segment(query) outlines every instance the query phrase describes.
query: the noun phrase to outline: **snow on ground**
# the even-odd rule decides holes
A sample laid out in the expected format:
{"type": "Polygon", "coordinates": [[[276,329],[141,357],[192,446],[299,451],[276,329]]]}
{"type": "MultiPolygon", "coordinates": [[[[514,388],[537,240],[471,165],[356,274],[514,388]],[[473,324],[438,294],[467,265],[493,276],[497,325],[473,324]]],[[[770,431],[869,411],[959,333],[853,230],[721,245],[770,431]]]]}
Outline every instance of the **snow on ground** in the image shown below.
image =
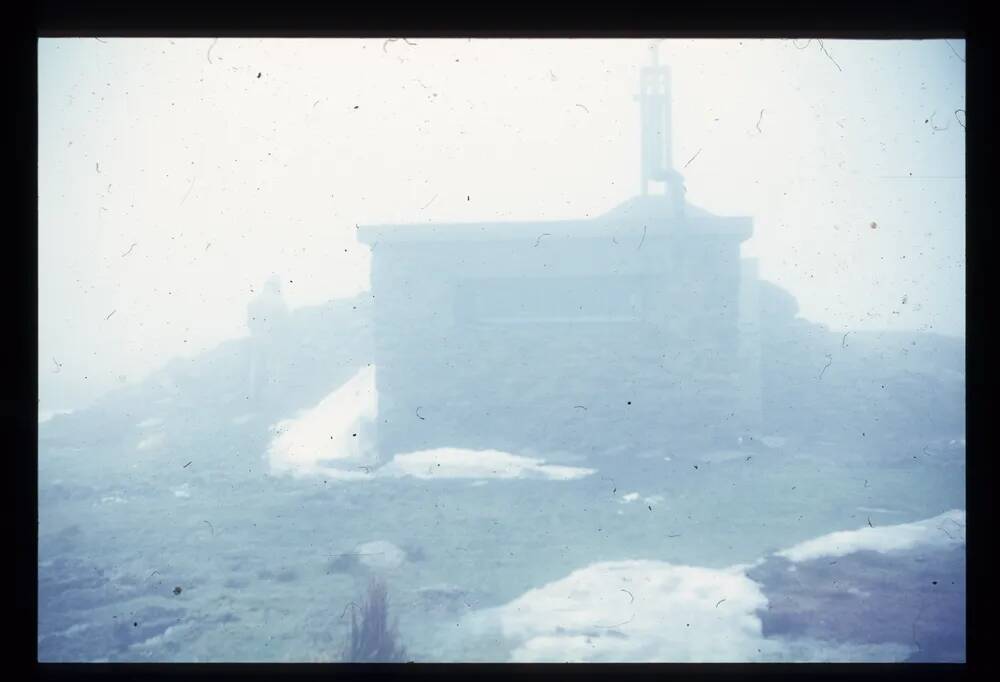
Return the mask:
{"type": "Polygon", "coordinates": [[[358,466],[374,463],[373,440],[370,436],[370,429],[377,413],[377,398],[374,367],[369,366],[361,369],[347,382],[322,400],[314,407],[293,419],[282,420],[272,427],[274,435],[268,451],[271,468],[277,473],[290,473],[298,476],[316,474],[346,479],[366,479],[370,474],[358,466]]]}
{"type": "MultiPolygon", "coordinates": [[[[747,571],[763,561],[715,569],[646,560],[626,560],[595,563],[574,571],[565,577],[529,591],[503,606],[475,612],[466,617],[466,625],[480,636],[502,636],[512,648],[510,659],[519,662],[616,662],[903,661],[915,651],[909,643],[891,642],[862,644],[805,638],[764,637],[760,613],[769,607],[761,585],[747,576],[747,571]]],[[[924,521],[874,529],[870,528],[826,535],[777,553],[793,561],[848,554],[864,550],[886,551],[928,545],[946,549],[964,541],[965,511],[953,510],[924,521]]]]}
{"type": "Polygon", "coordinates": [[[162,448],[164,446],[166,439],[165,434],[161,432],[156,432],[144,438],[137,443],[136,450],[143,451],[162,448]]]}
{"type": "Polygon", "coordinates": [[[473,450],[454,448],[440,448],[397,455],[386,465],[379,470],[379,475],[392,476],[410,476],[422,479],[443,478],[504,479],[531,478],[545,478],[557,480],[571,480],[594,474],[595,469],[545,464],[543,460],[492,450],[473,450]]]}
{"type": "MultiPolygon", "coordinates": [[[[646,505],[652,506],[653,505],[657,505],[665,501],[664,495],[653,495],[651,496],[642,497],[642,502],[646,505]]],[[[641,496],[638,492],[631,492],[622,496],[622,497],[619,501],[620,504],[627,504],[639,500],[641,496]]]]}
{"type": "Polygon", "coordinates": [[[375,476],[438,479],[443,478],[492,479],[546,478],[556,480],[573,480],[593,474],[595,469],[549,464],[544,460],[493,450],[474,450],[455,448],[442,448],[397,454],[385,465],[376,469],[377,457],[374,445],[373,423],[377,415],[377,395],[374,366],[369,366],[360,370],[347,382],[327,396],[314,407],[293,418],[280,421],[270,428],[274,434],[267,453],[272,471],[300,476],[316,475],[335,480],[368,480],[375,476]]]}
{"type": "Polygon", "coordinates": [[[944,550],[965,543],[965,512],[961,510],[951,510],[935,517],[912,523],[890,526],[866,527],[856,530],[835,532],[799,544],[776,553],[794,563],[825,557],[837,557],[865,550],[885,553],[898,550],[906,550],[921,546],[937,547],[944,550]]]}
{"type": "Polygon", "coordinates": [[[56,409],[54,410],[40,410],[38,414],[38,425],[49,421],[56,416],[70,414],[74,411],[70,409],[62,410],[64,409],[56,409]]]}
{"type": "Polygon", "coordinates": [[[672,565],[663,561],[602,561],[578,570],[564,578],[528,592],[504,606],[479,612],[472,618],[496,621],[504,637],[517,644],[511,656],[514,661],[738,661],[755,659],[762,639],[760,622],[753,613],[767,603],[758,586],[738,571],[672,565]]]}
{"type": "Polygon", "coordinates": [[[877,507],[859,506],[855,508],[859,511],[870,513],[895,514],[903,514],[904,512],[897,510],[890,509],[882,507],[877,507]]]}

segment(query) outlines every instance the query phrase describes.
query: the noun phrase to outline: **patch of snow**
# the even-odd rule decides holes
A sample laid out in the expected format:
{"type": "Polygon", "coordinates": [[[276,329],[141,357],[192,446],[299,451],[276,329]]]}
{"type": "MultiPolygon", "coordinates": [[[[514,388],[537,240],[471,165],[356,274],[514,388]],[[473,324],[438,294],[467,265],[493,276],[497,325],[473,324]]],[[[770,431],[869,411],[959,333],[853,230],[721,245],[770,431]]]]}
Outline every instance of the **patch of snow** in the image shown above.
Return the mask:
{"type": "Polygon", "coordinates": [[[874,513],[901,514],[901,511],[878,507],[872,507],[860,506],[855,508],[859,511],[874,513]]]}
{"type": "Polygon", "coordinates": [[[94,627],[95,623],[75,623],[64,629],[63,630],[45,635],[39,635],[37,638],[40,642],[47,637],[64,637],[68,638],[73,637],[94,627]]]}
{"type": "Polygon", "coordinates": [[[150,435],[140,441],[136,446],[137,450],[142,451],[160,448],[165,444],[165,433],[159,432],[150,435]]]}
{"type": "Polygon", "coordinates": [[[193,623],[179,622],[169,626],[161,633],[131,645],[128,651],[145,652],[152,654],[162,650],[162,648],[168,641],[178,639],[178,634],[191,631],[197,626],[193,623]]]}
{"type": "Polygon", "coordinates": [[[933,547],[946,548],[965,544],[965,510],[951,510],[935,517],[912,523],[888,526],[865,527],[855,530],[834,532],[799,544],[776,553],[795,563],[819,558],[844,556],[858,551],[869,550],[884,553],[921,547],[933,547]]]}
{"type": "Polygon", "coordinates": [[[242,425],[248,423],[254,416],[253,412],[235,417],[230,421],[235,425],[242,425]]]}
{"type": "Polygon", "coordinates": [[[644,504],[649,505],[654,505],[659,504],[666,499],[661,495],[655,495],[643,497],[637,492],[631,492],[622,496],[618,503],[624,504],[628,504],[638,500],[641,498],[644,504]]]}
{"type": "Polygon", "coordinates": [[[594,469],[545,464],[543,460],[492,450],[472,450],[456,448],[440,448],[397,455],[387,464],[378,471],[379,475],[390,476],[410,476],[422,479],[444,478],[507,479],[538,477],[560,480],[576,479],[595,473],[594,469]]]}
{"type": "Polygon", "coordinates": [[[145,429],[157,426],[163,423],[163,419],[158,417],[150,417],[136,424],[136,427],[140,429],[145,429]]]}
{"type": "Polygon", "coordinates": [[[550,584],[531,590],[502,607],[480,611],[471,617],[481,625],[493,621],[505,638],[515,644],[511,659],[521,662],[603,661],[607,662],[646,661],[741,661],[761,659],[758,649],[764,645],[761,622],[755,612],[768,604],[758,585],[737,570],[721,570],[675,565],[660,561],[630,560],[592,564],[550,584]]]}
{"type": "Polygon", "coordinates": [[[189,484],[186,483],[173,490],[175,497],[182,498],[191,498],[190,488],[189,484]]]}
{"type": "Polygon", "coordinates": [[[58,415],[70,414],[74,412],[72,409],[57,409],[53,410],[40,410],[38,414],[38,425],[49,421],[54,417],[58,415]]]}
{"type": "Polygon", "coordinates": [[[374,464],[375,454],[371,429],[377,413],[377,396],[375,384],[375,368],[370,366],[361,369],[346,383],[324,398],[314,407],[294,418],[282,420],[271,427],[273,437],[268,450],[268,457],[273,472],[297,475],[322,475],[343,480],[356,480],[370,478],[367,466],[362,470],[358,464],[374,464]],[[327,466],[323,464],[332,462],[343,466],[327,466]],[[352,469],[345,471],[344,466],[352,469]]]}

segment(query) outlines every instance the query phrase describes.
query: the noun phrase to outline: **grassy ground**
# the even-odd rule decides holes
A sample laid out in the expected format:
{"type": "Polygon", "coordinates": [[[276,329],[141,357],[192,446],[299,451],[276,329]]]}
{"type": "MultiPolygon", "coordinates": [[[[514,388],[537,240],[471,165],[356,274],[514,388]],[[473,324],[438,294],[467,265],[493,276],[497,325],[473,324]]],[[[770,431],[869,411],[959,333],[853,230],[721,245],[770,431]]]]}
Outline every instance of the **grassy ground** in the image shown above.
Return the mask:
{"type": "Polygon", "coordinates": [[[271,478],[257,458],[245,454],[246,469],[227,466],[224,459],[185,468],[172,456],[152,455],[96,473],[92,451],[44,452],[40,469],[40,655],[43,659],[180,660],[321,660],[338,655],[350,621],[342,610],[363,592],[371,571],[337,559],[365,541],[386,540],[406,549],[409,558],[400,568],[384,571],[403,643],[414,658],[425,660],[504,660],[509,653],[508,643],[478,641],[462,632],[462,614],[498,605],[595,561],[640,558],[711,567],[750,562],[775,549],[835,530],[911,521],[964,505],[964,466],[937,461],[865,462],[838,452],[795,453],[763,451],[752,454],[675,453],[670,460],[610,455],[590,464],[600,472],[577,481],[497,480],[476,486],[465,480],[378,479],[354,484],[271,478]],[[640,499],[623,501],[633,491],[640,499]]]}

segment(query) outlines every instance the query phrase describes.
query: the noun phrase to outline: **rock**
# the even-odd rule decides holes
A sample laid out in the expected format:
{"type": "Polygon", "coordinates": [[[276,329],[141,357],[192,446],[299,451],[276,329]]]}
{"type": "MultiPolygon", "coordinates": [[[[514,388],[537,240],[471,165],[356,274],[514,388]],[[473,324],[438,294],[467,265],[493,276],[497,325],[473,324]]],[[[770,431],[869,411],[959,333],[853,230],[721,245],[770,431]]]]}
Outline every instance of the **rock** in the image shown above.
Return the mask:
{"type": "Polygon", "coordinates": [[[361,544],[355,550],[355,555],[361,565],[369,569],[384,571],[397,569],[407,561],[407,554],[403,549],[387,541],[380,540],[361,544]]]}
{"type": "Polygon", "coordinates": [[[431,610],[442,610],[448,612],[464,611],[473,607],[473,600],[471,592],[464,588],[449,583],[442,583],[434,585],[422,587],[416,591],[417,601],[423,608],[431,610]]]}
{"type": "Polygon", "coordinates": [[[956,514],[944,514],[930,521],[828,535],[838,540],[825,543],[832,550],[825,554],[807,549],[820,547],[815,541],[801,545],[802,552],[779,552],[749,570],[746,575],[760,584],[768,605],[759,611],[765,637],[818,640],[856,645],[895,644],[910,647],[909,662],[965,662],[965,558],[964,531],[956,514]],[[880,529],[895,532],[900,540],[893,543],[875,536],[880,529]],[[872,541],[863,542],[865,530],[872,541]],[[942,542],[934,533],[940,531],[942,542]],[[925,527],[932,532],[921,534],[925,527]]]}
{"type": "Polygon", "coordinates": [[[423,549],[413,545],[407,545],[405,549],[387,541],[378,540],[360,544],[350,552],[334,555],[328,565],[328,572],[353,574],[364,571],[391,571],[399,568],[406,563],[425,560],[423,549]]]}

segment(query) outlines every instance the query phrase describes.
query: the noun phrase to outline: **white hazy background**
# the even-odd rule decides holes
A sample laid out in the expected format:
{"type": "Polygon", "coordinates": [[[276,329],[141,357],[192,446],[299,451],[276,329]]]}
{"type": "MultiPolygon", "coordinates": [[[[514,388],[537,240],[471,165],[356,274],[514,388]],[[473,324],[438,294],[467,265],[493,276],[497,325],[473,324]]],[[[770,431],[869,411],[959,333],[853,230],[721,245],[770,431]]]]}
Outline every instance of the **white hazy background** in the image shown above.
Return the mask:
{"type": "MultiPolygon", "coordinates": [[[[369,251],[354,239],[357,223],[583,218],[599,215],[639,192],[638,68],[650,62],[649,40],[92,39],[39,40],[39,411],[80,408],[117,385],[139,380],[174,357],[195,354],[246,333],[246,303],[271,273],[279,273],[292,308],[353,295],[368,288],[369,251]]],[[[659,42],[660,60],[673,68],[674,163],[686,175],[689,202],[718,214],[754,216],[756,229],[743,254],[759,258],[761,275],[797,296],[803,317],[840,329],[922,330],[964,337],[965,181],[965,41],[813,41],[801,40],[670,40],[659,42]]]]}

